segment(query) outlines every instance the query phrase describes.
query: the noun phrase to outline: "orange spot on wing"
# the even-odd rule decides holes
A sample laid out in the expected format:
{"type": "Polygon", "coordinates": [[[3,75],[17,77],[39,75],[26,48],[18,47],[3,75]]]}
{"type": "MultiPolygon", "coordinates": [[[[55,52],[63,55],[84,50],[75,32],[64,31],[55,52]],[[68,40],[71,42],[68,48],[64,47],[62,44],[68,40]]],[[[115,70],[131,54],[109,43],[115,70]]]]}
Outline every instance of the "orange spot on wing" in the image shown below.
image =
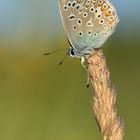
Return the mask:
{"type": "Polygon", "coordinates": [[[106,11],[106,7],[105,9],[102,5],[101,10],[102,11],[106,11]]]}
{"type": "Polygon", "coordinates": [[[111,16],[111,14],[107,11],[104,12],[105,16],[111,16]]]}

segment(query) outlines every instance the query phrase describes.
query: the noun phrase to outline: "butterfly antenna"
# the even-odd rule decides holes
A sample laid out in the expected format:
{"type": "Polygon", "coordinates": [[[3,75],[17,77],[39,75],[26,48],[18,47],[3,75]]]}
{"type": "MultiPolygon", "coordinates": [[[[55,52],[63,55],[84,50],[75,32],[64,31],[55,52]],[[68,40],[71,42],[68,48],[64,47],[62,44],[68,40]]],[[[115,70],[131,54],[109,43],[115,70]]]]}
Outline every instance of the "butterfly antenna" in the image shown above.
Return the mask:
{"type": "Polygon", "coordinates": [[[56,50],[51,52],[43,53],[44,56],[53,54],[64,50],[66,49],[58,49],[60,50],[56,50]]]}
{"type": "Polygon", "coordinates": [[[60,61],[59,66],[61,66],[66,58],[67,56],[67,52],[66,54],[62,60],[60,61]]]}

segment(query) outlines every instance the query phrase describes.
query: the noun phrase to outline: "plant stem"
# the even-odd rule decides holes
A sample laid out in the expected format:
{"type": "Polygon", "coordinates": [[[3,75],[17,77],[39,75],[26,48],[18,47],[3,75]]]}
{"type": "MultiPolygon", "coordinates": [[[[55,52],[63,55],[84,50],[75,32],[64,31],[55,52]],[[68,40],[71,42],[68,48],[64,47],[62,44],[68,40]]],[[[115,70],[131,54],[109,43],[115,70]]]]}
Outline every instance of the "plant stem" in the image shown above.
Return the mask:
{"type": "Polygon", "coordinates": [[[91,86],[93,90],[92,102],[93,110],[95,117],[100,129],[100,131],[104,139],[105,140],[123,140],[124,132],[124,125],[123,121],[121,121],[120,117],[119,117],[115,108],[116,98],[116,92],[114,87],[111,83],[110,78],[110,74],[108,69],[107,68],[106,61],[102,50],[96,50],[93,54],[92,56],[87,59],[87,66],[90,77],[91,86]]]}

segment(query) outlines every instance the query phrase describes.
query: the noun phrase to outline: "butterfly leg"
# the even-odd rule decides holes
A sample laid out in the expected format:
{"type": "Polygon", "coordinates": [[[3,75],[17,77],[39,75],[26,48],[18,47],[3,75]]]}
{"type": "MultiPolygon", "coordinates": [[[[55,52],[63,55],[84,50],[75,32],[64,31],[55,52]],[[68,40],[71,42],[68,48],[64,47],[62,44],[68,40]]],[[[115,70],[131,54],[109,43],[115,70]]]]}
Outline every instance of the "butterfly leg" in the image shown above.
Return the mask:
{"type": "Polygon", "coordinates": [[[86,85],[88,89],[90,85],[90,76],[88,72],[87,73],[87,80],[86,85]]]}
{"type": "Polygon", "coordinates": [[[81,63],[84,68],[87,72],[87,80],[86,84],[87,88],[90,86],[90,77],[86,64],[85,66],[86,62],[84,57],[81,57],[81,63]]]}

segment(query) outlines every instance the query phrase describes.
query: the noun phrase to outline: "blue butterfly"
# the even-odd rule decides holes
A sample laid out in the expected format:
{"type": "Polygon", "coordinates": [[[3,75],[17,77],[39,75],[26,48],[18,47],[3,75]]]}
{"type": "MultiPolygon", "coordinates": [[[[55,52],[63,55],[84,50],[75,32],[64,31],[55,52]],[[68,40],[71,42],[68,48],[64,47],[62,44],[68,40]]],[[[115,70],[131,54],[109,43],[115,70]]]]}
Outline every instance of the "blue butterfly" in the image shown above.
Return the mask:
{"type": "Polygon", "coordinates": [[[60,10],[64,28],[71,46],[69,49],[68,53],[71,57],[75,57],[80,59],[83,60],[89,56],[93,53],[94,53],[94,50],[100,48],[105,42],[112,34],[115,30],[116,26],[119,21],[115,8],[112,5],[108,0],[59,0],[60,10]]]}

